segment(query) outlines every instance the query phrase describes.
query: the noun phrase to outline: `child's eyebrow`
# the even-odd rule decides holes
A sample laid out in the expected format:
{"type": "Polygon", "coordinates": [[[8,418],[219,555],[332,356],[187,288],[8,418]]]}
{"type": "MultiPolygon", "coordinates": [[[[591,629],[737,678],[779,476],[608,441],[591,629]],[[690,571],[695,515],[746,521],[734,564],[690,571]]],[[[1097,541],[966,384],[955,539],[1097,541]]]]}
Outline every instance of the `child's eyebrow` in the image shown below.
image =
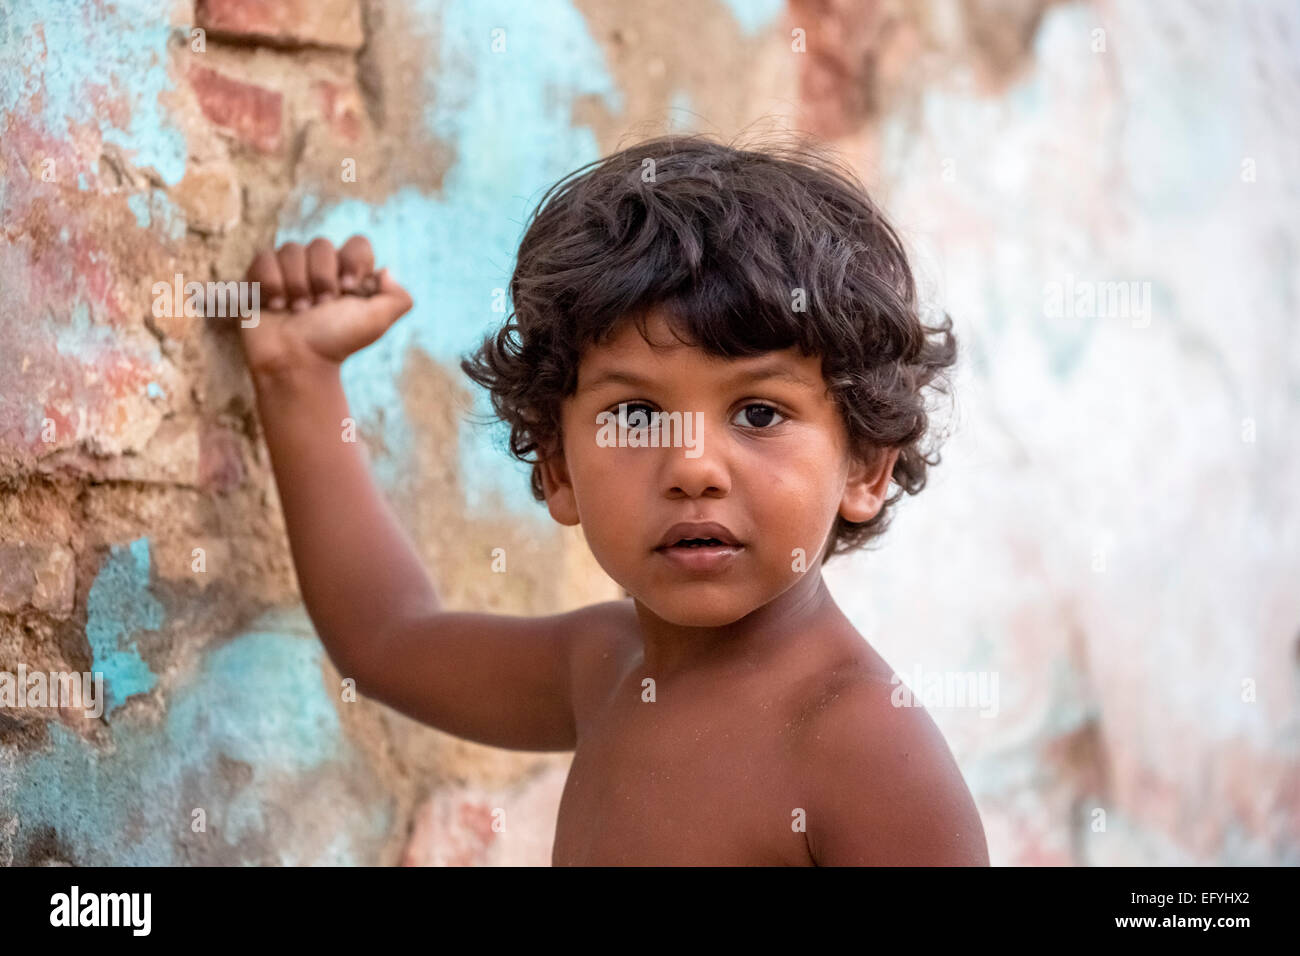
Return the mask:
{"type": "MultiPolygon", "coordinates": [[[[802,375],[784,365],[770,364],[761,367],[740,372],[725,380],[724,387],[734,386],[743,383],[771,380],[777,380],[809,388],[820,387],[802,375]]],[[[607,369],[598,372],[577,391],[582,392],[590,391],[605,385],[620,384],[636,387],[650,387],[656,383],[652,380],[622,369],[607,369]]]]}

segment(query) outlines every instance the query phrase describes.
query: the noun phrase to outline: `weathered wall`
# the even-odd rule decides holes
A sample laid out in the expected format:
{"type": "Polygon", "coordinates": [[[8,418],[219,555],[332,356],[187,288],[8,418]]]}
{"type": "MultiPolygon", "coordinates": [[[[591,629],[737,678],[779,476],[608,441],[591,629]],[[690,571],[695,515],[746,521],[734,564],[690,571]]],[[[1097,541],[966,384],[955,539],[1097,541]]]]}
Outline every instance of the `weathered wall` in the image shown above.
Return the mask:
{"type": "MultiPolygon", "coordinates": [[[[338,679],[301,612],[271,474],[231,322],[151,316],[152,284],[159,280],[239,277],[257,247],[323,232],[338,241],[361,230],[420,302],[408,325],[345,365],[345,386],[376,471],[451,605],[539,614],[618,594],[574,538],[525,497],[522,473],[490,458],[493,436],[463,423],[471,398],[450,360],[494,321],[492,290],[504,284],[527,195],[597,144],[560,107],[592,88],[579,64],[597,50],[572,10],[559,22],[507,23],[514,59],[487,51],[488,29],[500,14],[480,4],[266,3],[280,19],[258,24],[253,4],[137,2],[6,4],[0,26],[4,59],[0,156],[5,224],[0,375],[0,669],[103,671],[109,700],[101,720],[31,708],[0,712],[0,861],[89,863],[398,861],[422,800],[464,784],[519,787],[565,757],[502,753],[448,738],[368,703],[343,703],[338,679]],[[490,573],[492,549],[505,548],[506,573],[490,573]],[[194,809],[206,811],[206,832],[193,832],[194,809]]],[[[547,862],[523,824],[497,836],[508,856],[547,862]]]]}
{"type": "Polygon", "coordinates": [[[914,669],[997,673],[999,711],[934,708],[985,816],[994,862],[1295,862],[1300,810],[1296,771],[1297,518],[1284,495],[1300,474],[1289,417],[1300,402],[1300,338],[1296,333],[1297,18],[1284,3],[1239,14],[1075,4],[716,2],[241,0],[3,0],[0,28],[0,669],[102,671],[109,696],[101,719],[32,708],[0,710],[0,862],[545,863],[567,757],[503,752],[452,739],[364,701],[348,703],[300,607],[271,474],[231,322],[152,316],[155,281],[238,277],[258,246],[323,234],[338,242],[361,231],[417,300],[413,313],[343,367],[345,387],[376,472],[452,606],[538,614],[619,595],[572,529],[559,528],[527,494],[526,478],[464,414],[485,409],[453,361],[493,324],[523,219],[544,187],[577,165],[666,125],[728,135],[761,119],[813,129],[843,149],[901,224],[926,273],[930,296],[954,315],[964,350],[956,421],[930,488],[902,510],[881,553],[830,563],[827,578],[849,613],[909,682],[914,669]],[[1049,314],[1045,285],[1080,280],[1150,282],[1149,318],[1049,314]],[[490,571],[492,549],[505,548],[507,573],[490,571]]]}
{"type": "Polygon", "coordinates": [[[876,91],[868,105],[826,97],[817,109],[843,148],[855,151],[925,266],[931,295],[953,314],[964,351],[944,460],[920,498],[904,506],[884,551],[828,570],[828,580],[891,664],[907,679],[968,673],[998,677],[997,713],[951,700],[931,710],[956,751],[982,811],[995,862],[1027,864],[1300,864],[1300,515],[1294,490],[1300,486],[1300,331],[1295,320],[1300,284],[1300,8],[1283,2],[1242,5],[1144,2],[1021,6],[998,39],[980,4],[939,4],[861,20],[841,32],[839,61],[859,65],[852,87],[876,91]],[[1125,309],[1116,282],[1135,293],[1125,309]]]}

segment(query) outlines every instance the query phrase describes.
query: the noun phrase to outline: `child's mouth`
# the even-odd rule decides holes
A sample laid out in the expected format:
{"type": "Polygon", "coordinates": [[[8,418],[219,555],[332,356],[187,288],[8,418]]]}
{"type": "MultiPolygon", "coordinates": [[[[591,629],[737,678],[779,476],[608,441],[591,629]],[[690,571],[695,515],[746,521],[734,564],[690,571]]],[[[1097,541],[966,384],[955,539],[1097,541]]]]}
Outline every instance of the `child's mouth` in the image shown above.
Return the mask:
{"type": "Polygon", "coordinates": [[[660,554],[682,569],[697,572],[711,572],[721,570],[730,564],[743,549],[742,545],[726,544],[715,538],[695,539],[683,539],[672,545],[656,549],[656,553],[660,554]]]}

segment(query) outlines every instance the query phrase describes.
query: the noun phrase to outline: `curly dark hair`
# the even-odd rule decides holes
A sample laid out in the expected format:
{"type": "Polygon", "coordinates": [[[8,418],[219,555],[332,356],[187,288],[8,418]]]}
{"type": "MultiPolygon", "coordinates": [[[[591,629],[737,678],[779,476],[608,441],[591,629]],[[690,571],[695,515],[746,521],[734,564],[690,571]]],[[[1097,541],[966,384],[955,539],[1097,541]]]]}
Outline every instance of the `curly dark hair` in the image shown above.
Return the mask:
{"type": "Polygon", "coordinates": [[[886,531],[892,506],[904,492],[915,494],[925,486],[927,466],[939,464],[919,448],[929,420],[922,389],[931,383],[947,394],[946,369],[955,364],[957,350],[950,317],[927,327],[918,312],[915,283],[902,244],[851,169],[806,136],[746,149],[696,134],[658,136],[587,164],[552,185],[537,203],[522,239],[509,289],[515,311],[460,366],[469,378],[488,389],[495,416],[510,425],[509,452],[530,464],[533,498],[545,500],[537,461],[559,450],[561,401],[576,392],[579,360],[588,346],[605,342],[626,319],[634,321],[644,337],[648,311],[663,308],[677,335],[717,356],[735,358],[797,346],[805,356],[821,356],[823,377],[844,418],[853,451],[867,463],[895,447],[901,451],[890,475],[897,488],[874,517],[862,523],[838,519],[821,559],[858,549],[886,531]],[[793,306],[801,289],[803,309],[793,306]]]}

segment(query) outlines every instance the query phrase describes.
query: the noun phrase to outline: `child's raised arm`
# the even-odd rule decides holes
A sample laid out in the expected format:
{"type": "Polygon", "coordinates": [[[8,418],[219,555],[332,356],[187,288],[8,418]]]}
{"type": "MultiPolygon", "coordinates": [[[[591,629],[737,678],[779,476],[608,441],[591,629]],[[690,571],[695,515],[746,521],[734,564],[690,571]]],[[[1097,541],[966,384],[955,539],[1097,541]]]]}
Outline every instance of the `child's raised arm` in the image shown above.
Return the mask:
{"type": "Polygon", "coordinates": [[[241,340],[254,384],[304,605],[329,655],[343,676],[355,678],[358,690],[445,731],[483,743],[520,750],[567,750],[576,745],[568,650],[579,612],[536,618],[445,612],[412,544],[373,483],[359,444],[345,439],[345,422],[350,416],[340,377],[342,359],[379,338],[412,304],[411,297],[384,272],[373,277],[373,255],[366,239],[356,236],[337,251],[326,239],[259,253],[249,270],[247,280],[260,282],[260,300],[265,306],[256,324],[241,328],[241,340]]]}

